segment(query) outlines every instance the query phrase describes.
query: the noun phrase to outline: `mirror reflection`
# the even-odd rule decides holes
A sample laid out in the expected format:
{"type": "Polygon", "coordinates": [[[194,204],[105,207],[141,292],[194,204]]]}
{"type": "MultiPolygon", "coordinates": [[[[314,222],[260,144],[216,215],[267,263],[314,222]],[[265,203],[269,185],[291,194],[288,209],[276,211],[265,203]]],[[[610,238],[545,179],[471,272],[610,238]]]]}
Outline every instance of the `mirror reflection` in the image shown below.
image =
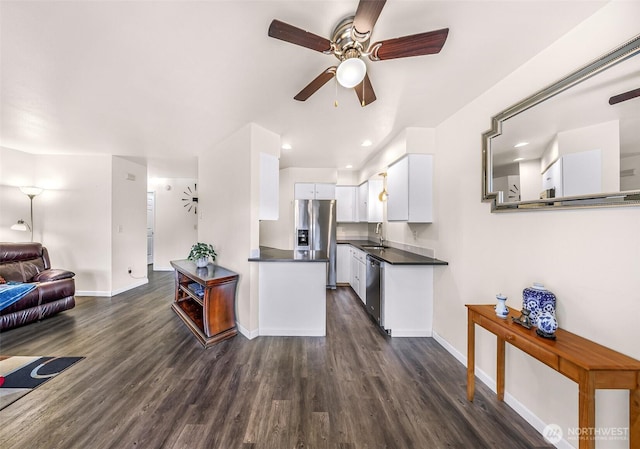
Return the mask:
{"type": "Polygon", "coordinates": [[[490,183],[489,191],[497,194],[498,202],[510,203],[555,198],[603,194],[640,190],[640,57],[636,54],[503,121],[501,134],[489,139],[490,183]]]}

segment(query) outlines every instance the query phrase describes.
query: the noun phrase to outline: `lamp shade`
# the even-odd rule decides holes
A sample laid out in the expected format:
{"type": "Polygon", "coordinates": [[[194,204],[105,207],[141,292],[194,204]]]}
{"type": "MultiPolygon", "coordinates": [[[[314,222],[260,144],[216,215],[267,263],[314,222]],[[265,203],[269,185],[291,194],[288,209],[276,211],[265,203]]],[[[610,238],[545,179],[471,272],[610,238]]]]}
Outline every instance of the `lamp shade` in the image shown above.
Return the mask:
{"type": "Polygon", "coordinates": [[[29,196],[36,196],[42,193],[43,189],[38,187],[32,186],[29,186],[25,187],[19,187],[22,193],[23,193],[29,196]]]}
{"type": "Polygon", "coordinates": [[[28,225],[23,221],[25,220],[18,220],[18,222],[12,225],[10,229],[16,231],[21,231],[26,232],[28,229],[28,225]]]}
{"type": "Polygon", "coordinates": [[[337,80],[344,88],[353,88],[362,82],[366,74],[366,65],[362,59],[356,57],[343,60],[338,67],[336,73],[337,80]]]}

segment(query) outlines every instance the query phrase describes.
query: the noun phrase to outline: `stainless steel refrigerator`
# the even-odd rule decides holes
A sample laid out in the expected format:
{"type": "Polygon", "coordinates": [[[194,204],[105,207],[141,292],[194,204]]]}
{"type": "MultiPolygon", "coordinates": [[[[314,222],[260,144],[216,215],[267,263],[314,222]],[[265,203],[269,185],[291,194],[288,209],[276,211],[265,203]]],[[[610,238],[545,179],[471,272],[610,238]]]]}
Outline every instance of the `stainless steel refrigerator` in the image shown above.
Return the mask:
{"type": "Polygon", "coordinates": [[[327,288],[336,289],[336,200],[295,200],[294,207],[294,249],[297,251],[320,251],[325,252],[329,260],[327,267],[327,288]]]}

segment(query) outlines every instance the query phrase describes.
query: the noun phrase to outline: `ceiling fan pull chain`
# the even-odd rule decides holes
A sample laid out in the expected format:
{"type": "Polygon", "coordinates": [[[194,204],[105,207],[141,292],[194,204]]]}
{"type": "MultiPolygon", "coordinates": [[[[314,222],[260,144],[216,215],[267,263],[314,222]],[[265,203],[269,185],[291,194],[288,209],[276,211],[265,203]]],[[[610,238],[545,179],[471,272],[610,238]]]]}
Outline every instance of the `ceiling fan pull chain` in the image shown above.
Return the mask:
{"type": "Polygon", "coordinates": [[[362,85],[362,99],[361,106],[364,107],[365,105],[365,82],[363,78],[362,85]]]}
{"type": "Polygon", "coordinates": [[[335,94],[334,107],[337,108],[338,106],[338,102],[337,98],[338,92],[338,86],[337,77],[335,77],[335,94]]]}

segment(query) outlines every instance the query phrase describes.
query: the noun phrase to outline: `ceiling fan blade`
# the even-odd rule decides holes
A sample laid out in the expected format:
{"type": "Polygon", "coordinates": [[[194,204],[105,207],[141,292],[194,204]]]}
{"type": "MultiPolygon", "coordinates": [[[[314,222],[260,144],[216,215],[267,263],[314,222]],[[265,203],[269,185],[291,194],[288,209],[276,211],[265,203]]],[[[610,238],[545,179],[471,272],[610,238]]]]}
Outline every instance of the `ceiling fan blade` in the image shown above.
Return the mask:
{"type": "Polygon", "coordinates": [[[325,84],[335,76],[336,71],[336,67],[332,66],[327,69],[323,72],[310,83],[295,96],[294,99],[300,101],[305,101],[325,84]]]}
{"type": "Polygon", "coordinates": [[[268,36],[278,39],[314,50],[320,52],[327,52],[331,50],[331,42],[327,39],[275,19],[272,21],[268,31],[268,36]]]}
{"type": "Polygon", "coordinates": [[[363,42],[367,40],[385,4],[386,0],[360,0],[353,22],[353,33],[356,40],[363,42]]]}
{"type": "Polygon", "coordinates": [[[362,107],[366,106],[370,104],[376,100],[376,96],[369,78],[368,74],[365,74],[365,77],[362,82],[355,87],[354,88],[359,100],[362,107]],[[362,90],[364,85],[364,91],[362,90]]]}
{"type": "Polygon", "coordinates": [[[448,36],[449,28],[391,39],[374,43],[371,47],[369,57],[372,61],[435,54],[440,52],[448,36]]]}
{"type": "Polygon", "coordinates": [[[624,93],[613,96],[609,99],[609,104],[612,105],[628,100],[633,98],[640,97],[640,88],[638,88],[624,93]]]}

